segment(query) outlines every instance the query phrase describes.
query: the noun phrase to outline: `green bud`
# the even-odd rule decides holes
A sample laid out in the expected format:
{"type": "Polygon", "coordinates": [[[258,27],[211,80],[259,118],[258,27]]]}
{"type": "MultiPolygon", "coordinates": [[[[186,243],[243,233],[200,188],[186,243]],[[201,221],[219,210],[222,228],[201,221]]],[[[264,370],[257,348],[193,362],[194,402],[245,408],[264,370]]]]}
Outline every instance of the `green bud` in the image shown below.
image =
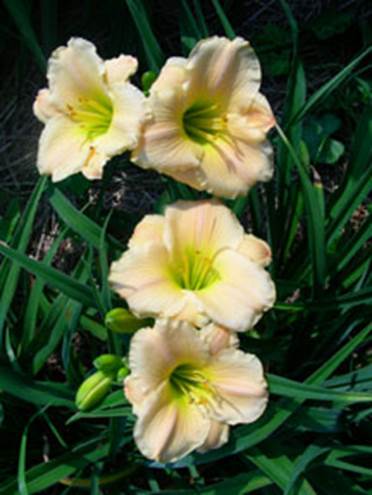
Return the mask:
{"type": "Polygon", "coordinates": [[[143,327],[151,325],[151,320],[147,319],[138,319],[131,313],[127,310],[123,308],[114,308],[106,314],[105,319],[105,325],[112,331],[118,333],[132,333],[143,327]]]}
{"type": "Polygon", "coordinates": [[[129,369],[127,367],[123,367],[119,369],[117,373],[116,379],[118,382],[122,382],[126,377],[129,373],[129,369]]]}
{"type": "Polygon", "coordinates": [[[110,390],[114,376],[106,374],[101,371],[98,371],[87,378],[80,386],[76,394],[75,403],[78,408],[82,411],[86,411],[97,405],[107,394],[110,390]]]}
{"type": "Polygon", "coordinates": [[[144,72],[141,78],[142,87],[145,94],[147,95],[152,85],[156,79],[157,78],[157,74],[155,72],[151,71],[144,72]]]}
{"type": "Polygon", "coordinates": [[[95,368],[107,374],[116,374],[117,370],[123,366],[122,358],[116,355],[110,354],[102,354],[93,361],[95,368]]]}

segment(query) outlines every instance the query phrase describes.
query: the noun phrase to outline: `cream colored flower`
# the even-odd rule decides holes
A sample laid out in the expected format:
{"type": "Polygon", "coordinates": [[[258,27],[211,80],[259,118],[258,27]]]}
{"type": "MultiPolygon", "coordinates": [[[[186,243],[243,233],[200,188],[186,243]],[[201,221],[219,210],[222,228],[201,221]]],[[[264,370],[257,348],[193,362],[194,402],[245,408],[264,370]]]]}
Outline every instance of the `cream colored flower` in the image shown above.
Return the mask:
{"type": "Polygon", "coordinates": [[[122,56],[104,62],[97,54],[94,44],[80,38],[71,38],[66,47],[60,47],[54,51],[49,61],[47,76],[50,88],[40,90],[34,104],[34,113],[45,125],[39,144],[37,163],[40,174],[51,175],[54,183],[80,171],[89,179],[97,179],[101,177],[103,167],[110,158],[136,146],[141,122],[144,118],[144,96],[139,90],[128,82],[129,77],[137,70],[137,60],[130,56],[122,56]]]}
{"type": "Polygon", "coordinates": [[[188,59],[175,57],[168,60],[150,91],[149,102],[153,117],[144,124],[142,136],[138,146],[132,155],[132,160],[143,168],[153,168],[199,190],[206,190],[219,196],[232,198],[244,194],[258,181],[268,181],[272,176],[272,149],[266,138],[266,133],[275,124],[269,103],[259,91],[261,76],[259,61],[249,43],[241,38],[230,40],[216,36],[200,41],[192,51],[188,59]]]}
{"type": "Polygon", "coordinates": [[[229,425],[235,425],[239,423],[251,423],[260,417],[265,410],[268,398],[267,388],[261,363],[254,355],[245,353],[235,347],[235,341],[221,339],[222,329],[211,327],[198,331],[185,322],[166,320],[156,322],[155,327],[142,329],[135,334],[130,344],[129,363],[131,374],[125,379],[125,394],[133,406],[133,412],[138,417],[134,430],[134,437],[137,445],[144,456],[162,462],[174,462],[196,449],[202,452],[219,447],[227,442],[229,425]]]}
{"type": "Polygon", "coordinates": [[[139,317],[170,317],[188,321],[200,327],[211,321],[235,331],[243,331],[252,328],[265,311],[272,307],[275,299],[275,290],[273,282],[264,268],[271,260],[270,247],[263,241],[245,233],[237,219],[228,208],[216,201],[179,202],[167,207],[164,215],[147,215],[137,226],[129,243],[129,248],[118,261],[112,264],[109,277],[112,287],[124,298],[135,315],[139,317]]]}

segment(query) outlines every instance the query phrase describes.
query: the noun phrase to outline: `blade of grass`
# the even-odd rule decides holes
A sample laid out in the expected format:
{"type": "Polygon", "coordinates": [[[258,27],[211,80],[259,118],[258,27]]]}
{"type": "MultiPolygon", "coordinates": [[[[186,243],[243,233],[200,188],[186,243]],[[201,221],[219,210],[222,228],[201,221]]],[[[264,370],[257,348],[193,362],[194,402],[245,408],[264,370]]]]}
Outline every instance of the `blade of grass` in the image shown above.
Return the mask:
{"type": "Polygon", "coordinates": [[[150,69],[156,72],[160,70],[164,57],[162,50],[152,30],[146,10],[143,4],[142,0],[125,0],[133,20],[137,28],[139,36],[142,42],[148,62],[150,69]]]}
{"type": "Polygon", "coordinates": [[[78,282],[71,277],[53,268],[32,259],[15,250],[8,247],[2,243],[0,243],[0,253],[13,261],[16,265],[20,266],[35,275],[44,279],[48,284],[62,292],[73,299],[86,305],[94,308],[96,304],[92,289],[89,287],[78,282]]]}

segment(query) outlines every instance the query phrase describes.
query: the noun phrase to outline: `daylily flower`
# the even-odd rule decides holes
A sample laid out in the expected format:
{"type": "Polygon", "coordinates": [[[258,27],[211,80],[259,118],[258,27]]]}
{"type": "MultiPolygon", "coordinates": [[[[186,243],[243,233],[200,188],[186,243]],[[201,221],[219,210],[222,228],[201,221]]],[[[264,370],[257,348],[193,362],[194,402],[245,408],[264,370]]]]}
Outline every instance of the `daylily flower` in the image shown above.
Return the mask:
{"type": "Polygon", "coordinates": [[[40,138],[37,163],[40,174],[51,175],[54,182],[60,181],[73,174],[81,172],[89,179],[97,179],[101,177],[103,167],[110,158],[136,146],[141,122],[144,118],[144,94],[128,82],[129,77],[137,71],[137,60],[130,56],[124,56],[104,61],[97,55],[95,45],[81,38],[71,38],[66,47],[60,47],[54,51],[49,61],[47,75],[50,88],[40,90],[34,104],[34,113],[45,125],[40,138]]]}
{"type": "Polygon", "coordinates": [[[174,57],[168,60],[150,90],[149,103],[153,117],[144,124],[141,140],[132,155],[132,161],[144,168],[153,168],[199,190],[205,190],[219,196],[232,198],[244,194],[258,181],[268,181],[272,176],[272,149],[266,138],[266,134],[275,122],[269,103],[259,91],[261,78],[260,64],[249,42],[239,37],[232,40],[215,36],[198,42],[188,58],[174,57]]]}
{"type": "Polygon", "coordinates": [[[164,463],[176,461],[196,449],[201,452],[217,448],[227,442],[229,426],[241,423],[251,423],[260,417],[265,410],[268,398],[267,388],[261,364],[257,357],[237,349],[235,340],[231,341],[231,332],[225,332],[228,338],[220,340],[224,330],[210,326],[199,331],[185,322],[165,320],[157,322],[154,328],[141,329],[132,338],[129,355],[129,366],[132,373],[125,379],[125,394],[133,406],[133,412],[138,417],[134,430],[134,436],[137,446],[145,457],[164,463]]]}
{"type": "Polygon", "coordinates": [[[237,219],[229,209],[215,200],[191,202],[180,201],[166,208],[164,215],[147,215],[137,226],[129,243],[129,248],[118,261],[112,264],[109,277],[112,287],[126,300],[132,312],[139,317],[170,317],[188,321],[199,327],[211,321],[235,331],[244,331],[253,327],[265,311],[272,307],[275,299],[275,290],[273,282],[264,268],[271,260],[270,248],[265,242],[252,235],[246,234],[237,219]]]}

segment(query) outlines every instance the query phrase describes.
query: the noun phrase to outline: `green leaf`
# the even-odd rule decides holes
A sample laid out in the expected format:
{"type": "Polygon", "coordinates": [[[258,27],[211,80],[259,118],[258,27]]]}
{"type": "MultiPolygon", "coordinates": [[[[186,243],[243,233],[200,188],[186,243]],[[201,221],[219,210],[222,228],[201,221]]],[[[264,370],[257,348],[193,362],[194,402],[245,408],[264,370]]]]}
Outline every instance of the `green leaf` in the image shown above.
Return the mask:
{"type": "Polygon", "coordinates": [[[38,405],[62,406],[71,409],[75,409],[73,398],[73,394],[64,386],[60,384],[54,384],[47,382],[34,381],[27,376],[17,373],[5,366],[0,366],[0,389],[22,400],[38,405]]]}
{"type": "MultiPolygon", "coordinates": [[[[49,201],[59,216],[67,226],[96,248],[99,249],[101,245],[102,228],[97,225],[96,223],[74,207],[71,202],[67,199],[59,189],[54,186],[51,186],[48,192],[48,197],[49,201]]],[[[109,235],[108,239],[113,245],[119,249],[123,249],[123,245],[119,241],[109,235]]]]}
{"type": "Polygon", "coordinates": [[[145,8],[143,4],[142,0],[126,0],[126,2],[133,20],[137,28],[139,36],[143,44],[150,69],[156,72],[160,70],[164,57],[162,50],[152,30],[150,22],[145,8]]]}
{"type": "MultiPolygon", "coordinates": [[[[30,198],[25,212],[17,228],[19,234],[19,239],[17,245],[18,253],[25,253],[31,234],[33,222],[36,214],[39,202],[44,190],[47,180],[45,177],[39,180],[30,198]]],[[[3,328],[7,314],[15,293],[20,272],[19,266],[15,264],[11,264],[3,284],[0,300],[0,349],[3,341],[3,328]]],[[[9,266],[8,265],[4,263],[1,266],[1,276],[9,266]]]]}
{"type": "Polygon", "coordinates": [[[50,285],[75,300],[89,306],[94,307],[97,305],[91,288],[78,282],[67,275],[53,268],[48,266],[41,262],[36,261],[9,247],[0,242],[0,253],[12,260],[16,264],[37,276],[42,278],[50,285]]]}

